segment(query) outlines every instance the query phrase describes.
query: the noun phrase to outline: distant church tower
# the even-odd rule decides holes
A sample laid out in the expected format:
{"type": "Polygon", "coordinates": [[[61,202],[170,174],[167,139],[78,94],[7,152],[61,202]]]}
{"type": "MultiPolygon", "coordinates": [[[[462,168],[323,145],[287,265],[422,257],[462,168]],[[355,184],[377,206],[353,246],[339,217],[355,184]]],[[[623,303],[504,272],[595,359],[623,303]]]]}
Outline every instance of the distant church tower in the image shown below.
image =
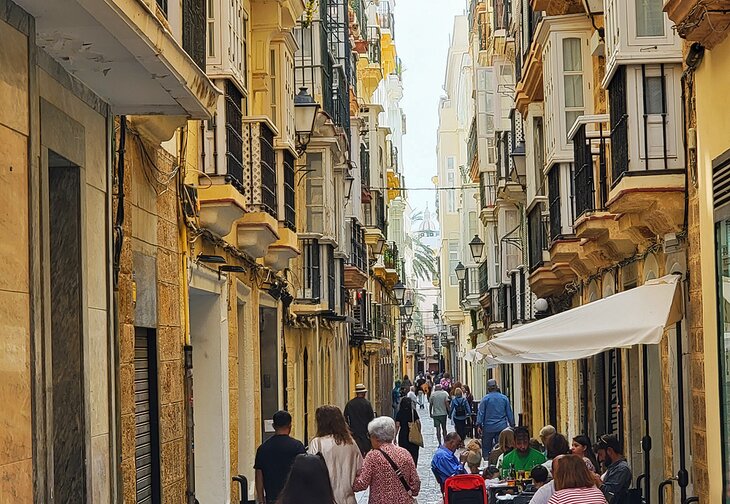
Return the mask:
{"type": "Polygon", "coordinates": [[[437,233],[437,228],[435,224],[432,219],[431,213],[427,202],[423,215],[423,219],[416,234],[421,237],[434,237],[437,233]]]}

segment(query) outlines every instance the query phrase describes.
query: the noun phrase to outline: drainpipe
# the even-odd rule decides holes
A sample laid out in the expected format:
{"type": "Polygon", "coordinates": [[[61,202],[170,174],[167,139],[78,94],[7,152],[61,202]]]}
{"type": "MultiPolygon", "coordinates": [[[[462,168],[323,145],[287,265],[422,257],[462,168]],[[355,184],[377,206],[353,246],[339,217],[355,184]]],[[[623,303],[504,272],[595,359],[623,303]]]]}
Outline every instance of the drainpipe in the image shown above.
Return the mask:
{"type": "MultiPolygon", "coordinates": [[[[186,478],[187,482],[186,499],[187,504],[196,504],[195,489],[194,438],[193,378],[193,363],[189,315],[189,299],[187,266],[189,254],[190,254],[185,213],[181,211],[179,197],[178,199],[178,243],[180,247],[181,259],[179,266],[180,285],[183,286],[182,293],[182,307],[181,314],[184,339],[183,355],[184,359],[184,395],[186,443],[186,478]]],[[[179,166],[185,166],[187,154],[182,148],[182,138],[178,148],[179,154],[179,166]]],[[[179,192],[184,190],[184,180],[180,177],[178,185],[179,192]]],[[[181,134],[187,135],[187,125],[181,134]]],[[[201,123],[201,136],[205,135],[201,123]]]]}
{"type": "Polygon", "coordinates": [[[648,349],[646,345],[642,346],[642,363],[643,371],[642,375],[643,389],[643,407],[644,435],[641,441],[641,445],[643,453],[644,469],[644,474],[638,477],[636,488],[642,488],[642,494],[646,504],[650,504],[650,494],[651,482],[650,478],[651,472],[651,463],[650,454],[652,447],[652,442],[649,418],[650,414],[648,373],[648,349]],[[643,486],[639,484],[643,478],[643,486]]]}

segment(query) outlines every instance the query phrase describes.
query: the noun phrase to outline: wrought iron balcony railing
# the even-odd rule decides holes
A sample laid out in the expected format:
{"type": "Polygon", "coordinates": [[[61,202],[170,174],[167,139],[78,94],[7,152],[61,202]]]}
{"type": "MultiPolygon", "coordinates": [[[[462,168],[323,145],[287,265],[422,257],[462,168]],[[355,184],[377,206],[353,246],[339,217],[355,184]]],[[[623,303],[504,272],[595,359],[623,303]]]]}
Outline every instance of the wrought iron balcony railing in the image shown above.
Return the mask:
{"type": "Polygon", "coordinates": [[[247,198],[250,210],[255,211],[264,211],[277,219],[277,179],[276,152],[274,148],[274,133],[265,120],[250,120],[246,119],[243,128],[244,132],[243,143],[246,162],[243,177],[244,194],[247,198]]]}
{"type": "Polygon", "coordinates": [[[586,213],[604,209],[607,201],[607,145],[608,127],[603,121],[589,122],[583,122],[583,118],[579,118],[572,138],[574,149],[574,170],[573,185],[575,193],[575,219],[586,213]]]}
{"type": "Polygon", "coordinates": [[[532,208],[528,215],[528,232],[529,254],[529,266],[531,272],[543,265],[544,260],[544,253],[548,248],[547,227],[549,226],[544,215],[543,217],[543,207],[540,202],[532,208]]]}
{"type": "Polygon", "coordinates": [[[330,244],[326,245],[327,265],[327,299],[328,305],[327,307],[329,311],[334,312],[336,307],[336,294],[337,296],[336,280],[337,276],[336,271],[336,261],[334,255],[334,246],[330,244]]]}
{"type": "Polygon", "coordinates": [[[383,235],[387,235],[387,228],[385,210],[385,205],[384,198],[383,194],[379,193],[374,199],[375,203],[375,224],[381,231],[383,235]]]}
{"type": "Polygon", "coordinates": [[[286,149],[283,156],[283,173],[284,183],[283,187],[284,199],[284,225],[293,231],[296,231],[295,191],[295,177],[294,156],[286,149]]]}
{"type": "Polygon", "coordinates": [[[243,183],[244,179],[243,166],[243,139],[241,133],[241,128],[243,115],[242,110],[242,105],[243,95],[231,80],[226,80],[225,89],[225,121],[226,143],[226,166],[228,176],[234,179],[239,185],[243,183]]]}
{"type": "Polygon", "coordinates": [[[369,150],[367,146],[363,144],[360,149],[360,161],[361,179],[361,183],[362,189],[368,189],[370,185],[370,154],[369,150]]]}
{"type": "Polygon", "coordinates": [[[354,266],[364,272],[367,272],[367,256],[365,240],[365,230],[358,222],[351,218],[351,228],[350,265],[354,266]]]}
{"type": "Polygon", "coordinates": [[[467,148],[467,164],[470,168],[477,160],[478,152],[478,140],[477,129],[476,116],[472,121],[469,131],[468,137],[467,148]]]}
{"type": "Polygon", "coordinates": [[[479,275],[479,291],[480,295],[484,295],[489,293],[489,265],[488,261],[484,261],[479,267],[478,273],[479,275]]]}
{"type": "Polygon", "coordinates": [[[383,256],[384,265],[386,269],[391,269],[396,270],[400,267],[399,254],[397,245],[392,241],[384,251],[383,256]]]}
{"type": "Polygon", "coordinates": [[[623,174],[629,170],[629,147],[626,78],[625,66],[619,66],[608,87],[611,130],[611,181],[617,181],[623,174]]]}
{"type": "Polygon", "coordinates": [[[551,241],[558,239],[562,234],[562,213],[561,190],[561,179],[560,175],[561,167],[560,163],[553,165],[548,174],[548,190],[549,208],[550,236],[551,241]]]}
{"type": "Polygon", "coordinates": [[[299,295],[299,299],[315,303],[319,302],[321,294],[321,273],[320,250],[319,240],[313,239],[305,239],[300,241],[300,248],[302,252],[301,260],[302,268],[302,283],[299,295]]]}

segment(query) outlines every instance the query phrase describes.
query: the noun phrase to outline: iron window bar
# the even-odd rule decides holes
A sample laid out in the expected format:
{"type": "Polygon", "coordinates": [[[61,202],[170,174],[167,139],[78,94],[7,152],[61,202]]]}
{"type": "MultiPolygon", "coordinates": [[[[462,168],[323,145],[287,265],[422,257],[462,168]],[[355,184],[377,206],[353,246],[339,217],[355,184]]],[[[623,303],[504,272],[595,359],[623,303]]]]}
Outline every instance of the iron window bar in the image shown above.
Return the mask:
{"type": "Polygon", "coordinates": [[[242,105],[243,95],[231,80],[226,80],[225,87],[225,120],[226,142],[226,158],[227,174],[238,182],[239,186],[243,183],[244,179],[243,172],[243,138],[241,132],[242,118],[243,120],[242,105]]]}
{"type": "Polygon", "coordinates": [[[291,230],[296,232],[295,190],[295,179],[294,156],[286,149],[283,156],[284,193],[284,225],[291,230]]]}
{"type": "Polygon", "coordinates": [[[550,240],[555,242],[562,234],[562,212],[561,205],[560,182],[560,164],[554,164],[548,173],[548,192],[550,228],[550,240]]]}
{"type": "Polygon", "coordinates": [[[302,274],[302,286],[301,299],[314,303],[319,303],[321,292],[320,248],[318,239],[305,239],[301,240],[302,260],[303,269],[302,274]]]}

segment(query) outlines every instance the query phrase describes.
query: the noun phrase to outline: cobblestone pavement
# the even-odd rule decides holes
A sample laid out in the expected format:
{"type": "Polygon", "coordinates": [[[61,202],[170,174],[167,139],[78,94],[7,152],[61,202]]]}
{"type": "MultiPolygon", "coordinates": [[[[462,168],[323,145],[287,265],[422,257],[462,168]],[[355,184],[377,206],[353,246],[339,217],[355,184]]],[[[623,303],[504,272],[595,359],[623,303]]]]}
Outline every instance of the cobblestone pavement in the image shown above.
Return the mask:
{"type": "MultiPolygon", "coordinates": [[[[421,449],[419,454],[418,471],[421,481],[421,489],[417,499],[418,504],[442,504],[443,502],[439,487],[431,471],[430,466],[433,455],[438,447],[438,443],[435,432],[433,422],[428,413],[428,405],[424,410],[418,409],[421,420],[423,437],[425,446],[421,449]]],[[[367,504],[368,500],[368,496],[367,491],[356,495],[358,499],[358,504],[367,504]]],[[[453,423],[449,419],[447,431],[450,432],[454,430],[453,423]]]]}

